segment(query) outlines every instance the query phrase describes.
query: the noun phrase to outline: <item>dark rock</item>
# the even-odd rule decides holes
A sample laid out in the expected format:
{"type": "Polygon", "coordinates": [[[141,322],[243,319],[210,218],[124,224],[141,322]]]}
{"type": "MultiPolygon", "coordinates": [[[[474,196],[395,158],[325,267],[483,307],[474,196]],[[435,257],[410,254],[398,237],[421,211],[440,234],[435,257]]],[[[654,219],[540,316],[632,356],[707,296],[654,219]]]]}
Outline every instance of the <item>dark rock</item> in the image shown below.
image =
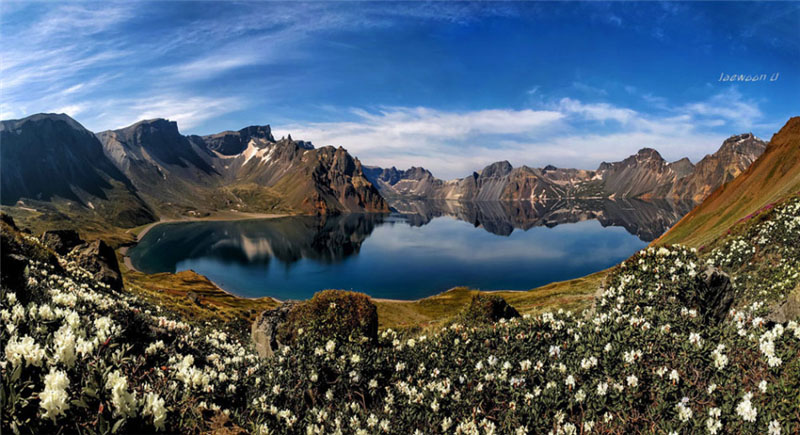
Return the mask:
{"type": "Polygon", "coordinates": [[[71,251],[75,247],[85,243],[80,237],[78,232],[74,230],[48,230],[43,233],[41,237],[41,242],[60,255],[64,255],[71,251]]]}
{"type": "Polygon", "coordinates": [[[3,286],[18,292],[25,287],[25,269],[28,265],[28,261],[26,257],[19,254],[3,252],[0,258],[0,280],[3,286]]]}
{"type": "Polygon", "coordinates": [[[8,225],[13,229],[18,231],[19,230],[11,216],[5,213],[0,213],[0,220],[8,225]]]}
{"type": "Polygon", "coordinates": [[[111,247],[101,240],[95,240],[95,241],[81,245],[73,249],[70,254],[80,266],[84,268],[94,275],[94,279],[109,285],[113,290],[123,290],[123,285],[122,276],[119,267],[115,252],[111,247]]]}
{"type": "Polygon", "coordinates": [[[274,309],[262,312],[251,325],[251,337],[258,355],[263,358],[267,358],[271,357],[281,344],[278,338],[278,329],[281,324],[284,323],[290,311],[296,304],[296,302],[287,302],[274,309]]]}
{"type": "Polygon", "coordinates": [[[0,283],[3,287],[15,292],[20,302],[24,305],[31,301],[33,296],[27,289],[27,278],[25,272],[30,260],[38,261],[48,265],[58,274],[62,269],[55,255],[51,251],[24,239],[16,228],[4,220],[0,224],[0,283]]]}
{"type": "Polygon", "coordinates": [[[473,298],[468,308],[462,315],[462,319],[464,323],[472,325],[477,324],[487,324],[496,322],[502,319],[509,319],[521,316],[519,312],[505,301],[503,298],[497,295],[492,295],[476,294],[473,298]]]}
{"type": "Polygon", "coordinates": [[[715,267],[709,267],[702,274],[698,275],[698,280],[694,291],[687,292],[689,306],[697,307],[702,315],[706,323],[713,324],[721,322],[727,315],[734,301],[734,291],[728,275],[715,267]]]}

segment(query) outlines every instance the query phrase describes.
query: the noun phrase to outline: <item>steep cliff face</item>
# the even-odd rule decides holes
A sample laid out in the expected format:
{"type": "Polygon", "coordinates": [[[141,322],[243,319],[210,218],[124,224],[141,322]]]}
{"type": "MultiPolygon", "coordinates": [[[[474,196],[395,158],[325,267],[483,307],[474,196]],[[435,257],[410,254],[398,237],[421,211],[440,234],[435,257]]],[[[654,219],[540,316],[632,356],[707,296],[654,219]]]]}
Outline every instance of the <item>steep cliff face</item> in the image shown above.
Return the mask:
{"type": "Polygon", "coordinates": [[[161,119],[153,119],[139,122],[123,129],[101,132],[96,135],[102,143],[106,154],[142,194],[145,199],[156,209],[163,212],[175,207],[185,210],[195,209],[194,204],[203,204],[208,201],[206,189],[216,187],[219,174],[209,163],[207,152],[197,147],[179,132],[177,123],[161,119]]]}
{"type": "Polygon", "coordinates": [[[644,196],[651,197],[663,197],[663,191],[668,191],[678,175],[656,150],[645,147],[633,155],[620,162],[612,163],[603,163],[598,170],[603,181],[604,190],[607,195],[613,197],[635,198],[644,196]]]}
{"type": "Polygon", "coordinates": [[[299,169],[281,178],[274,187],[279,191],[284,192],[291,203],[296,204],[304,211],[325,214],[333,212],[355,212],[359,211],[376,212],[388,212],[389,208],[377,189],[364,176],[361,163],[341,147],[326,146],[319,149],[306,150],[297,164],[299,169]]]}
{"type": "Polygon", "coordinates": [[[93,134],[67,115],[59,114],[40,114],[19,120],[3,121],[0,125],[0,156],[2,181],[0,183],[2,203],[10,206],[20,201],[71,201],[78,204],[88,213],[97,215],[120,225],[139,225],[154,220],[152,212],[140,197],[134,186],[118,168],[104,154],[102,145],[93,134]]]}

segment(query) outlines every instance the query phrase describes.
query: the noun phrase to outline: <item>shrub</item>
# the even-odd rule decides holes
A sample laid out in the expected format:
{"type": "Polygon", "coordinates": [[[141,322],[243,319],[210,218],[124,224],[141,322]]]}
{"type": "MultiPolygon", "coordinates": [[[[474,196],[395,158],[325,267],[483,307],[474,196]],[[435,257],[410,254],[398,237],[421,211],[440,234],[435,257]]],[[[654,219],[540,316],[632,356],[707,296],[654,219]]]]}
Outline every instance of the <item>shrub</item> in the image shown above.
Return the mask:
{"type": "Polygon", "coordinates": [[[373,341],[377,338],[378,324],[377,308],[367,295],[361,293],[337,290],[325,290],[314,295],[310,300],[299,303],[292,307],[284,323],[279,326],[278,333],[280,343],[292,343],[301,329],[306,333],[325,339],[347,338],[353,335],[357,337],[367,337],[373,341]]]}
{"type": "Polygon", "coordinates": [[[459,321],[464,324],[470,326],[491,324],[502,319],[508,320],[513,318],[520,317],[519,312],[505,301],[501,296],[489,294],[477,294],[472,299],[470,304],[460,316],[459,321]]]}

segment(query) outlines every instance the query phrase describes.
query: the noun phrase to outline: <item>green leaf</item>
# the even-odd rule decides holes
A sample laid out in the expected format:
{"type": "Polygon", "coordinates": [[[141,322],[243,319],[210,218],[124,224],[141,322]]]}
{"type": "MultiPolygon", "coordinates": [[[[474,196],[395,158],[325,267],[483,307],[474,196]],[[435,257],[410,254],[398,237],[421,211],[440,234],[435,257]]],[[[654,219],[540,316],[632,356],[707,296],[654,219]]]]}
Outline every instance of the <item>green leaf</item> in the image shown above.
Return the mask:
{"type": "Polygon", "coordinates": [[[111,432],[113,433],[117,433],[117,432],[124,424],[126,420],[126,419],[123,418],[116,422],[112,428],[111,432]]]}
{"type": "Polygon", "coordinates": [[[20,378],[22,370],[22,364],[20,363],[21,364],[17,366],[12,374],[11,379],[11,383],[14,383],[20,378]]]}
{"type": "Polygon", "coordinates": [[[71,403],[72,404],[75,406],[87,409],[89,409],[89,407],[82,398],[78,400],[72,400],[71,403]]]}

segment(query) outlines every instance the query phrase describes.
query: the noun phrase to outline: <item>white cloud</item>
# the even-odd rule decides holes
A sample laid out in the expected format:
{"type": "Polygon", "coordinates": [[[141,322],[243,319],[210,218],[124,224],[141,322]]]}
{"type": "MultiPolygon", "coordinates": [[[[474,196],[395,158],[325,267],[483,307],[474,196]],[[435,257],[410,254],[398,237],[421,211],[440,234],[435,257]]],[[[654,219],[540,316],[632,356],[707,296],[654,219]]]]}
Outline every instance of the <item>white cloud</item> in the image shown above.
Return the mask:
{"type": "MultiPolygon", "coordinates": [[[[354,109],[349,110],[356,120],[337,122],[298,123],[275,128],[277,136],[291,133],[293,137],[310,140],[317,145],[341,145],[360,158],[364,164],[388,167],[424,166],[438,177],[448,179],[462,177],[495,161],[508,160],[514,165],[575,167],[594,170],[601,161],[618,161],[645,147],[655,148],[670,162],[686,156],[695,162],[706,154],[716,151],[727,136],[747,131],[751,126],[745,124],[758,120],[762,115],[755,102],[742,100],[739,94],[725,92],[703,101],[667,108],[658,115],[649,114],[607,103],[586,103],[576,99],[564,98],[548,106],[548,110],[519,110],[503,109],[450,112],[425,108],[390,107],[377,112],[354,109]],[[727,128],[720,134],[720,127],[727,128]]],[[[643,97],[666,104],[666,100],[646,93],[643,97]]]]}

